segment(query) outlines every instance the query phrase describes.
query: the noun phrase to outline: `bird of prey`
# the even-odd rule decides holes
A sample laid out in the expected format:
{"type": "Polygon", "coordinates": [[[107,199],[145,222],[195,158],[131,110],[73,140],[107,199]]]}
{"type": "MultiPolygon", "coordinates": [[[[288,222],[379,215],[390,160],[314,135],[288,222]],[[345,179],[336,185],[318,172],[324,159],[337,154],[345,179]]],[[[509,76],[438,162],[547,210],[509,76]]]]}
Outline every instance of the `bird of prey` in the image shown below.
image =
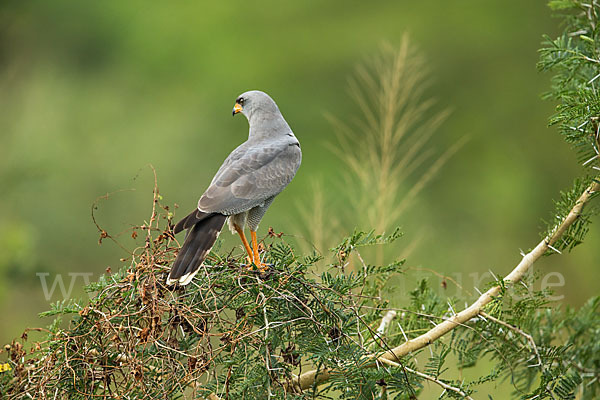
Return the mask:
{"type": "Polygon", "coordinates": [[[290,183],[301,163],[301,155],[300,144],[271,97],[264,92],[253,90],[244,93],[237,97],[232,114],[242,113],[249,121],[249,133],[248,140],[235,149],[226,159],[214,177],[211,183],[199,200],[197,208],[175,225],[174,232],[176,234],[187,228],[187,235],[174,263],[167,280],[168,286],[177,283],[184,285],[189,284],[199,269],[215,242],[226,220],[232,233],[238,233],[250,260],[261,272],[268,268],[260,261],[256,233],[259,223],[276,196],[290,183]],[[252,249],[243,232],[246,226],[250,229],[252,249]]]}

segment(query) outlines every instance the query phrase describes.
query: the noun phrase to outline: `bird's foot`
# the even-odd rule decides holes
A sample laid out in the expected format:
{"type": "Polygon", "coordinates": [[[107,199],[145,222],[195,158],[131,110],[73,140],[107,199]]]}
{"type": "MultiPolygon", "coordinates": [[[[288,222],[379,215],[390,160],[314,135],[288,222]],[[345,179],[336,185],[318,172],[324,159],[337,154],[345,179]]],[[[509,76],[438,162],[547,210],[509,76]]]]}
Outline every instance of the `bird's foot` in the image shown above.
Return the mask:
{"type": "Polygon", "coordinates": [[[269,268],[269,264],[262,263],[261,261],[256,262],[256,260],[254,263],[259,271],[262,273],[266,272],[269,268]]]}

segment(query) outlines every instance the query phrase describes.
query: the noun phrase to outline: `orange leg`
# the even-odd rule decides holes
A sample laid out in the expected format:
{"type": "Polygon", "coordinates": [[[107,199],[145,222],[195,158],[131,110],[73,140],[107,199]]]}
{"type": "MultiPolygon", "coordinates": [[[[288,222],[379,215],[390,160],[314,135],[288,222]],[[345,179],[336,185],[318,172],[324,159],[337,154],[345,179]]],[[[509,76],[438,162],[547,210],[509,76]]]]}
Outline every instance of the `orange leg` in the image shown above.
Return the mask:
{"type": "Polygon", "coordinates": [[[261,272],[263,272],[268,269],[267,265],[262,263],[260,260],[260,257],[258,251],[258,246],[256,232],[257,231],[250,231],[251,235],[252,244],[254,255],[254,263],[261,272]]]}
{"type": "Polygon", "coordinates": [[[243,231],[240,227],[234,224],[235,229],[239,235],[244,246],[246,251],[247,251],[249,258],[249,263],[252,262],[253,256],[252,251],[243,231]]]}

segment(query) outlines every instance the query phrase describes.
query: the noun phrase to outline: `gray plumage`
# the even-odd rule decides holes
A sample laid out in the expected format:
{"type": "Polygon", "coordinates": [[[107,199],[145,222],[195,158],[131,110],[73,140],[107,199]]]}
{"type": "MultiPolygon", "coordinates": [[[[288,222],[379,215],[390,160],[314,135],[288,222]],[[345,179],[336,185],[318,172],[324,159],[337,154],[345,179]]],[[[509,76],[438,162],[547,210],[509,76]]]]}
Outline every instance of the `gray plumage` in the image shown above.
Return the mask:
{"type": "Polygon", "coordinates": [[[234,224],[243,229],[248,226],[251,231],[256,231],[262,218],[276,196],[290,183],[301,163],[301,152],[299,143],[273,100],[265,93],[258,91],[248,91],[237,98],[234,113],[240,112],[246,116],[250,125],[248,140],[235,149],[227,158],[219,169],[209,186],[199,200],[197,209],[180,221],[174,229],[175,233],[188,228],[188,234],[170,273],[167,284],[178,282],[183,285],[189,283],[198,270],[215,241],[226,218],[232,232],[236,232],[234,224]]]}

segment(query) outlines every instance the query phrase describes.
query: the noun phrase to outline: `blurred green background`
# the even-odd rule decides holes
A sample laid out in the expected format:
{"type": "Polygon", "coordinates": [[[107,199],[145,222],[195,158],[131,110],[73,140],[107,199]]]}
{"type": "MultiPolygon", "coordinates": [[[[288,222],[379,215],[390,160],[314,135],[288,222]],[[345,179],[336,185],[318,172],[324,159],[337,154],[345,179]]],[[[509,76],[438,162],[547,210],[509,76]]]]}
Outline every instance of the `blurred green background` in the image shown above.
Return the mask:
{"type": "MultiPolygon", "coordinates": [[[[49,286],[60,273],[68,290],[71,281],[66,272],[91,273],[94,280],[109,266],[116,271],[126,253],[108,240],[98,246],[98,232],[91,219],[91,205],[98,196],[124,189],[99,204],[98,221],[111,235],[124,231],[123,244],[134,247],[127,230],[150,216],[153,179],[148,164],[155,166],[164,202],[179,205],[178,217],[191,210],[225,156],[248,136],[245,118],[230,116],[235,96],[249,89],[261,89],[272,95],[303,145],[303,164],[295,180],[274,204],[261,226],[296,235],[306,232],[297,204],[311,205],[313,180],[319,179],[330,189],[345,167],[326,145],[336,142],[326,112],[344,120],[357,112],[347,93],[347,82],[356,65],[374,56],[383,41],[397,45],[406,31],[428,61],[432,79],[427,93],[438,101],[431,113],[445,109],[453,111],[429,145],[439,152],[468,135],[469,141],[443,168],[401,223],[408,240],[421,237],[407,264],[463,277],[467,286],[469,273],[507,272],[519,261],[519,251],[536,245],[542,218],[549,218],[553,200],[581,171],[573,151],[546,122],[556,104],[540,100],[540,94],[549,89],[549,76],[538,73],[535,66],[542,34],[556,35],[561,27],[543,1],[495,1],[295,2],[257,1],[225,3],[184,1],[152,4],[140,1],[4,1],[0,7],[0,183],[0,342],[5,343],[29,326],[47,325],[36,314],[49,308],[36,273],[47,272],[49,286]]],[[[600,259],[600,223],[593,225],[586,243],[571,254],[544,259],[536,268],[544,273],[559,271],[564,277],[564,286],[557,288],[568,304],[578,305],[598,291],[592,278],[600,259]]],[[[326,189],[323,196],[343,208],[339,194],[326,189]]],[[[72,296],[83,296],[81,276],[74,281],[72,296]]],[[[57,286],[51,301],[63,299],[57,286]]],[[[227,238],[228,249],[238,243],[227,238]]]]}

